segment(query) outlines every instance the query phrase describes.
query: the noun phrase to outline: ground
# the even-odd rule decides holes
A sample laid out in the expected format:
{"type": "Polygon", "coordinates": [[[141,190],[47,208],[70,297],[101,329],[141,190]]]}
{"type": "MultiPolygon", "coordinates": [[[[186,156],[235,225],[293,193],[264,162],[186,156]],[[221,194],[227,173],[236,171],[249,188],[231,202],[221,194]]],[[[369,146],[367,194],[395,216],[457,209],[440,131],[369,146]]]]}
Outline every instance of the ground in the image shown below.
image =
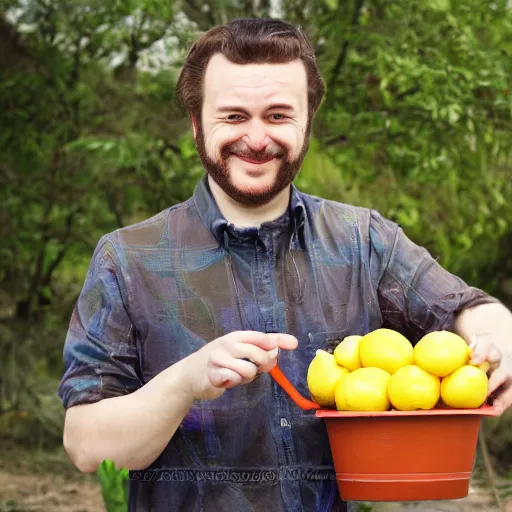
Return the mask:
{"type": "Polygon", "coordinates": [[[58,475],[51,475],[17,474],[4,471],[0,471],[0,512],[105,512],[99,483],[86,479],[82,481],[73,481],[58,475]]]}
{"type": "Polygon", "coordinates": [[[50,451],[41,449],[27,449],[13,444],[6,440],[0,440],[0,512],[105,512],[99,481],[95,475],[80,473],[69,460],[62,448],[50,451]]]}

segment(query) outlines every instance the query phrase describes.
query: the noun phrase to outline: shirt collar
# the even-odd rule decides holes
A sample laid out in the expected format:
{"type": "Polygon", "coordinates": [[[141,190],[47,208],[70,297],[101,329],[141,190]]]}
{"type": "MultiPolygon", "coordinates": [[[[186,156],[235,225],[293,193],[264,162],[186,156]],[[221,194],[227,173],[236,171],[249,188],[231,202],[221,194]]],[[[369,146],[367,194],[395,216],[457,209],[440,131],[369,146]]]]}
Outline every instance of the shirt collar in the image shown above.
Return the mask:
{"type": "MultiPolygon", "coordinates": [[[[229,223],[221,213],[214,198],[208,183],[206,173],[196,186],[193,197],[195,203],[202,221],[213,235],[220,247],[224,245],[224,233],[228,227],[229,223]]],[[[291,188],[291,195],[289,209],[290,215],[294,222],[295,230],[304,224],[305,212],[305,207],[303,198],[297,188],[292,183],[291,188]]]]}

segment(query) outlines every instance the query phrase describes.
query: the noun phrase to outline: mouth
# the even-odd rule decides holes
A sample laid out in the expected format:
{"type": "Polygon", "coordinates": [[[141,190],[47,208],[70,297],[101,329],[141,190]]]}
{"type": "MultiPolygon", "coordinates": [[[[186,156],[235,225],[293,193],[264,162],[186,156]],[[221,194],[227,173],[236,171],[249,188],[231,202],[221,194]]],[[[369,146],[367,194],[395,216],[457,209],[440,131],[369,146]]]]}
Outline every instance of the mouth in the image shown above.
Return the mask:
{"type": "Polygon", "coordinates": [[[267,163],[271,161],[276,157],[274,156],[268,156],[261,159],[255,159],[242,155],[237,154],[233,154],[233,157],[234,156],[245,162],[257,165],[261,165],[267,163]]]}

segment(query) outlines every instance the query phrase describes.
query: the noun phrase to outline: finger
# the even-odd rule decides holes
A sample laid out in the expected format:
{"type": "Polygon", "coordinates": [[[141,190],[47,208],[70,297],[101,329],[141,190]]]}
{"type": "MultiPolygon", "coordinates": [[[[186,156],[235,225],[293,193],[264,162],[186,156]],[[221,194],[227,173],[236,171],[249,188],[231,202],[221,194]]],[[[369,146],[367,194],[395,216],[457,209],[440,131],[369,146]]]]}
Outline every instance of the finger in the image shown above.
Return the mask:
{"type": "Polygon", "coordinates": [[[282,333],[263,333],[256,331],[238,331],[232,334],[232,339],[229,334],[227,337],[239,342],[252,344],[258,346],[264,350],[271,350],[277,347],[289,350],[293,350],[298,346],[298,342],[297,338],[291,335],[282,333]]]}
{"type": "Polygon", "coordinates": [[[488,389],[488,395],[492,394],[495,391],[501,386],[507,382],[508,376],[505,370],[499,367],[498,366],[491,374],[489,378],[488,389]]]}
{"type": "Polygon", "coordinates": [[[470,364],[477,365],[481,363],[486,360],[490,352],[493,345],[491,337],[483,336],[479,336],[476,341],[475,346],[472,351],[470,364]]]}
{"type": "Polygon", "coordinates": [[[502,358],[502,353],[498,347],[495,346],[497,345],[492,345],[488,355],[487,360],[491,365],[495,365],[500,363],[502,358]]]}
{"type": "Polygon", "coordinates": [[[273,359],[276,359],[276,361],[279,354],[279,349],[277,346],[276,348],[268,352],[269,356],[273,359]]]}
{"type": "Polygon", "coordinates": [[[273,368],[276,366],[278,360],[279,348],[277,348],[267,352],[267,360],[265,364],[260,366],[259,371],[259,373],[267,373],[273,368]]]}
{"type": "Polygon", "coordinates": [[[266,333],[255,331],[236,331],[225,336],[228,343],[242,343],[247,344],[254,345],[266,351],[271,350],[277,347],[277,339],[275,339],[270,335],[266,333]]]}
{"type": "Polygon", "coordinates": [[[264,350],[257,346],[247,343],[238,343],[232,345],[227,348],[232,357],[240,359],[246,359],[252,362],[258,366],[266,364],[269,352],[271,351],[264,350]]]}
{"type": "Polygon", "coordinates": [[[289,350],[293,350],[297,348],[298,342],[297,338],[291,335],[282,333],[276,333],[267,335],[276,338],[276,346],[282,349],[289,350]]]}
{"type": "Polygon", "coordinates": [[[512,386],[509,386],[503,390],[494,400],[493,406],[498,414],[502,414],[506,410],[512,406],[512,386]]]}
{"type": "Polygon", "coordinates": [[[246,381],[252,380],[256,375],[259,367],[252,362],[241,359],[235,358],[228,354],[223,352],[219,352],[216,354],[212,354],[210,361],[213,367],[226,368],[231,370],[237,373],[246,381]]]}
{"type": "Polygon", "coordinates": [[[267,373],[275,367],[278,361],[279,349],[280,348],[276,348],[271,351],[268,352],[268,363],[265,365],[260,367],[260,373],[267,373]]]}
{"type": "Polygon", "coordinates": [[[243,380],[242,376],[235,372],[227,368],[215,368],[210,375],[210,381],[212,385],[217,388],[231,388],[242,384],[243,380]]]}
{"type": "Polygon", "coordinates": [[[231,353],[233,357],[250,361],[256,365],[260,373],[269,371],[274,366],[276,362],[278,348],[268,351],[263,350],[256,346],[248,344],[235,344],[231,349],[231,353]]]}

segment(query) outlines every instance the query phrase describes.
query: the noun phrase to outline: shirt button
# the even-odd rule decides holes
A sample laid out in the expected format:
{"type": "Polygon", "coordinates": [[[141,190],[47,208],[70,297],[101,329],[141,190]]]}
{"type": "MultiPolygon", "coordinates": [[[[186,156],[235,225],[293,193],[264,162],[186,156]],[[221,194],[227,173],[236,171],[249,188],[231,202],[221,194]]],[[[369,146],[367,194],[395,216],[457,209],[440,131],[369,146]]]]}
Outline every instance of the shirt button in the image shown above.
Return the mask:
{"type": "Polygon", "coordinates": [[[291,427],[291,426],[286,418],[281,418],[280,423],[281,427],[291,427]]]}

